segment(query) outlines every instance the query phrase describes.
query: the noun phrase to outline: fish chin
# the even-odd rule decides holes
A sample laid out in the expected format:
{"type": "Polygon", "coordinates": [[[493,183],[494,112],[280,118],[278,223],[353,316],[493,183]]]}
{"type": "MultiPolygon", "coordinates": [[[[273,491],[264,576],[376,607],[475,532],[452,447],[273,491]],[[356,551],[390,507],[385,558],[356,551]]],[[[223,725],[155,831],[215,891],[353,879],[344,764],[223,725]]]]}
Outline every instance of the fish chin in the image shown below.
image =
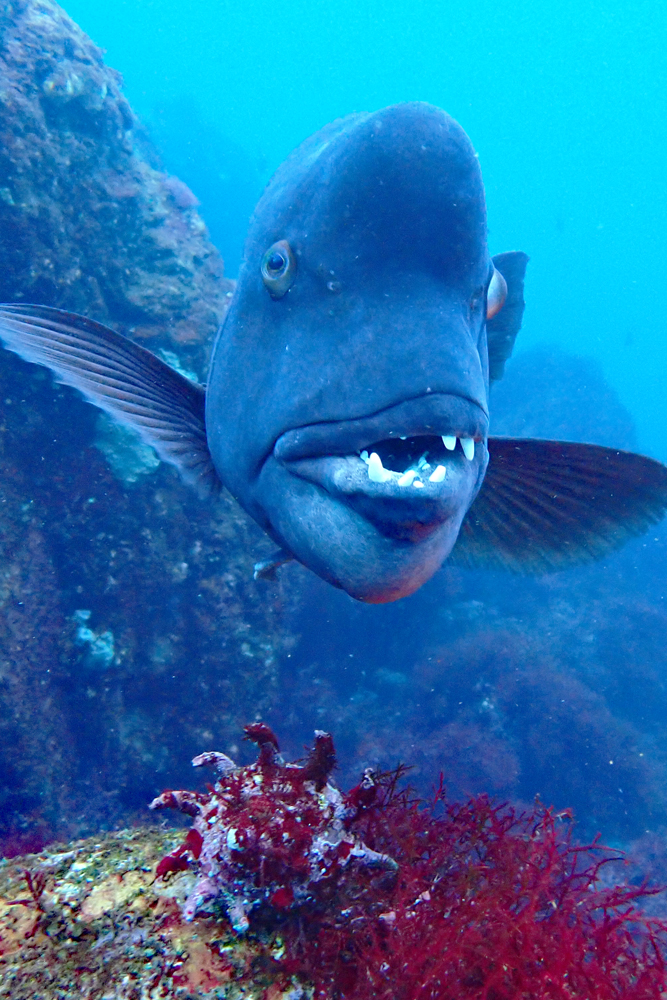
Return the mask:
{"type": "Polygon", "coordinates": [[[425,497],[398,498],[392,494],[392,484],[361,485],[361,474],[368,478],[364,464],[361,472],[353,467],[355,460],[328,456],[311,462],[295,463],[296,472],[270,457],[259,476],[264,509],[276,540],[312,571],[356,599],[369,603],[389,603],[413,593],[439,569],[456,542],[463,518],[475,495],[486,465],[485,455],[458,475],[452,475],[446,488],[441,484],[430,484],[417,493],[431,493],[425,497]]]}

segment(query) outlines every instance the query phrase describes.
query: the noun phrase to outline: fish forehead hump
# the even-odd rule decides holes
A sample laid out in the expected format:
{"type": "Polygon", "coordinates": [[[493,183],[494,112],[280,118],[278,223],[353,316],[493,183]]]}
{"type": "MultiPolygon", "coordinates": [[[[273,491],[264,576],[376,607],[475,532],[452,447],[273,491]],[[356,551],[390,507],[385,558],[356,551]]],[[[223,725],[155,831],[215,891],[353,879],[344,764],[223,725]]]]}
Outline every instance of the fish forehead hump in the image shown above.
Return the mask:
{"type": "Polygon", "coordinates": [[[461,127],[440,109],[421,103],[400,105],[370,114],[354,115],[331,124],[303,143],[279,168],[258,205],[252,220],[237,290],[214,351],[207,393],[207,426],[210,448],[225,483],[268,531],[261,501],[247,493],[278,438],[288,430],[313,423],[361,418],[429,392],[464,396],[487,414],[486,356],[481,311],[471,323],[468,311],[472,293],[486,285],[490,264],[486,242],[486,214],[481,173],[472,145],[461,127]],[[262,255],[278,240],[288,240],[298,262],[295,282],[284,297],[274,300],[262,283],[262,255]]]}
{"type": "Polygon", "coordinates": [[[441,280],[458,284],[487,264],[485,198],[479,162],[464,130],[445,112],[424,102],[391,106],[375,113],[353,115],[325,127],[297,148],[278,170],[257,207],[247,238],[245,260],[253,267],[273,240],[291,237],[297,251],[307,248],[311,257],[323,252],[329,261],[354,263],[356,273],[384,274],[388,270],[431,270],[441,280]]]}

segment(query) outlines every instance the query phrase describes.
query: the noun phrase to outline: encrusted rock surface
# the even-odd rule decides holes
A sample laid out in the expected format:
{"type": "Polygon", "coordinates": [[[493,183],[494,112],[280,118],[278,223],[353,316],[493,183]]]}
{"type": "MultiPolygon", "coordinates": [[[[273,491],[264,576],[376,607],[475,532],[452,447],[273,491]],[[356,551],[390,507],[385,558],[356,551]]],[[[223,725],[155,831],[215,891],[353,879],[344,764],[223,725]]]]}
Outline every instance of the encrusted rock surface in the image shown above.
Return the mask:
{"type": "Polygon", "coordinates": [[[92,1000],[150,1000],[193,997],[225,997],[229,1000],[304,1000],[309,994],[296,983],[284,984],[270,968],[272,952],[280,950],[280,942],[234,936],[227,921],[208,915],[187,923],[181,917],[180,905],[194,878],[185,872],[166,882],[155,878],[155,866],[161,855],[177,846],[180,831],[152,829],[125,830],[101,839],[91,839],[0,864],[0,997],[9,1000],[62,1000],[75,996],[92,1000]]]}
{"type": "Polygon", "coordinates": [[[225,312],[234,283],[224,278],[222,262],[197,211],[197,201],[184,183],[150,166],[136,141],[138,123],[121,90],[121,75],[104,65],[101,52],[53,0],[14,0],[0,6],[0,300],[37,302],[78,311],[151,343],[208,345],[225,312]]]}
{"type": "MultiPolygon", "coordinates": [[[[293,734],[296,746],[318,725],[339,733],[343,785],[365,768],[410,760],[423,793],[442,768],[455,795],[484,790],[530,802],[537,791],[546,801],[573,806],[589,833],[622,839],[649,834],[664,845],[667,819],[666,650],[667,529],[663,525],[603,564],[535,580],[446,569],[411,599],[386,609],[360,606],[315,579],[302,589],[304,571],[292,564],[272,584],[252,581],[252,564],[273,548],[229,497],[205,505],[168,470],[122,437],[71,391],[53,386],[50,375],[0,350],[0,852],[27,850],[55,835],[66,837],[130,822],[163,787],[189,787],[188,758],[211,744],[236,757],[239,725],[262,716],[293,734]],[[281,654],[295,645],[294,633],[303,633],[302,643],[280,667],[281,654]]],[[[118,75],[104,66],[99,51],[51,0],[0,2],[0,299],[32,301],[78,310],[134,336],[202,379],[213,334],[231,290],[187,188],[160,171],[120,90],[118,75]]],[[[493,433],[547,436],[633,447],[633,422],[592,364],[557,351],[534,352],[512,359],[492,398],[493,433]]]]}

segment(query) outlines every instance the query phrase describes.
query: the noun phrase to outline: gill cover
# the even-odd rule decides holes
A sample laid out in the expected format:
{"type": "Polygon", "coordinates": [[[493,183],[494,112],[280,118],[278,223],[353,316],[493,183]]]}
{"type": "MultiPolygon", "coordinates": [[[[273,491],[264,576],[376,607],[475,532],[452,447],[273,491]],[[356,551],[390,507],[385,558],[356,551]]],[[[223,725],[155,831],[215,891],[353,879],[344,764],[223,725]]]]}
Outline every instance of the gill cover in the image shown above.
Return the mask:
{"type": "Polygon", "coordinates": [[[502,308],[505,302],[507,294],[507,284],[502,274],[494,267],[487,294],[487,309],[486,318],[489,320],[496,316],[502,308]]]}

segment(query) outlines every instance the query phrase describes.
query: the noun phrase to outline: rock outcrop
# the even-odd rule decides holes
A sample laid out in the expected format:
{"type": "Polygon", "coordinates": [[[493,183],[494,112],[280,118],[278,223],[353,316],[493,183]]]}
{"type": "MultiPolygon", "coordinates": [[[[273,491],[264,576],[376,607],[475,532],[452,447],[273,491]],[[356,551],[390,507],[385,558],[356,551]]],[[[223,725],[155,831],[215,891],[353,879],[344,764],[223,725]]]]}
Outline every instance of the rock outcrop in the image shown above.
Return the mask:
{"type": "MultiPolygon", "coordinates": [[[[124,437],[72,391],[55,386],[49,373],[0,352],[0,853],[35,847],[57,834],[69,836],[125,821],[175,776],[171,761],[183,758],[183,747],[235,740],[239,721],[265,714],[276,686],[276,653],[289,638],[280,620],[287,593],[281,584],[254,583],[251,567],[271,546],[228,496],[207,505],[130,437],[124,437]]],[[[210,346],[233,290],[187,186],[163,172],[121,90],[120,76],[103,63],[102,54],[53,0],[14,0],[0,5],[0,300],[37,302],[83,313],[146,343],[173,364],[204,377],[210,346]]]]}
{"type": "Polygon", "coordinates": [[[146,140],[122,91],[120,75],[103,63],[102,53],[53,0],[15,0],[0,9],[0,300],[38,302],[83,313],[152,344],[208,345],[225,312],[234,284],[223,277],[223,264],[197,211],[197,200],[183,182],[153,168],[141,151],[146,140]]]}

